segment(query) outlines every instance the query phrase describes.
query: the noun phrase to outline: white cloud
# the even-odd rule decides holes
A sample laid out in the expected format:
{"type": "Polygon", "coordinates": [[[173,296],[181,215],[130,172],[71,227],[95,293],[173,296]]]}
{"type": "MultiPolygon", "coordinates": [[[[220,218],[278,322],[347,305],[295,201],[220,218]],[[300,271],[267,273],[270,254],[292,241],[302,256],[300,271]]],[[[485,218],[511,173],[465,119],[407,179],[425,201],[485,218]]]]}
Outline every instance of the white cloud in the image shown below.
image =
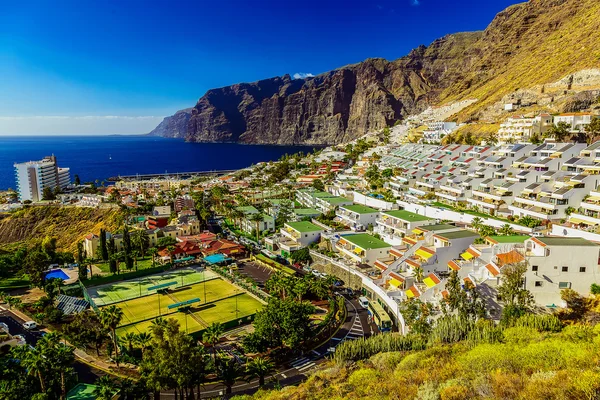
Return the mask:
{"type": "Polygon", "coordinates": [[[300,72],[299,73],[295,73],[293,76],[294,79],[303,79],[311,77],[315,77],[314,76],[312,73],[308,73],[300,72]]]}
{"type": "Polygon", "coordinates": [[[75,135],[79,134],[83,135],[88,134],[141,134],[150,132],[153,129],[162,121],[163,117],[153,116],[118,116],[109,115],[105,116],[0,116],[0,135],[27,135],[38,134],[75,135]]]}

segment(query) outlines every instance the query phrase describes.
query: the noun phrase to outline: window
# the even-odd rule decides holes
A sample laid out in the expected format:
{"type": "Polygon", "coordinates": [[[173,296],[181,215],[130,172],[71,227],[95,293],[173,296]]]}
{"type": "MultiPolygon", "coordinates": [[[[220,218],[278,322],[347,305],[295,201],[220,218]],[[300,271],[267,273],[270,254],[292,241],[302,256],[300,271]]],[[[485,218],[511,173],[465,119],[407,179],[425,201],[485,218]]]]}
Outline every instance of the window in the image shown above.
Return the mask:
{"type": "Polygon", "coordinates": [[[543,285],[543,281],[535,281],[535,287],[542,287],[543,285]]]}
{"type": "Polygon", "coordinates": [[[559,282],[559,289],[567,289],[571,287],[571,282],[559,282]]]}
{"type": "Polygon", "coordinates": [[[579,272],[584,273],[586,272],[586,267],[580,267],[579,270],[579,272]]]}
{"type": "Polygon", "coordinates": [[[533,265],[532,267],[532,271],[535,272],[537,272],[539,267],[537,265],[533,265]]]}
{"type": "Polygon", "coordinates": [[[562,266],[561,271],[564,272],[568,272],[568,266],[562,266]]]}

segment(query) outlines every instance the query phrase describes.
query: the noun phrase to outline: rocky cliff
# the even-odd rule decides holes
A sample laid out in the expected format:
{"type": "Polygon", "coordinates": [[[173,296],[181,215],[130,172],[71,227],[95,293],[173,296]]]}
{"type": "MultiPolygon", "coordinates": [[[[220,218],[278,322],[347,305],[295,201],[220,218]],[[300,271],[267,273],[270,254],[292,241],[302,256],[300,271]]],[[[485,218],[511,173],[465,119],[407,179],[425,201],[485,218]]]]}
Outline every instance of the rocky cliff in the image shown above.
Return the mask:
{"type": "Polygon", "coordinates": [[[187,134],[187,127],[191,114],[192,107],[183,110],[177,111],[174,115],[166,117],[163,120],[157,127],[148,134],[152,136],[160,136],[170,138],[185,138],[187,134]]]}
{"type": "Polygon", "coordinates": [[[183,118],[169,120],[166,125],[174,126],[168,131],[186,132],[186,140],[201,142],[226,142],[292,144],[335,144],[354,139],[370,131],[380,129],[429,106],[475,97],[478,101],[455,117],[461,121],[479,119],[482,110],[517,89],[554,81],[579,70],[598,66],[600,54],[600,3],[596,0],[532,0],[526,3],[514,5],[499,13],[485,31],[453,34],[437,40],[427,46],[420,46],[398,60],[371,59],[307,79],[293,80],[287,75],[250,83],[243,83],[208,91],[193,108],[186,129],[183,118]]]}

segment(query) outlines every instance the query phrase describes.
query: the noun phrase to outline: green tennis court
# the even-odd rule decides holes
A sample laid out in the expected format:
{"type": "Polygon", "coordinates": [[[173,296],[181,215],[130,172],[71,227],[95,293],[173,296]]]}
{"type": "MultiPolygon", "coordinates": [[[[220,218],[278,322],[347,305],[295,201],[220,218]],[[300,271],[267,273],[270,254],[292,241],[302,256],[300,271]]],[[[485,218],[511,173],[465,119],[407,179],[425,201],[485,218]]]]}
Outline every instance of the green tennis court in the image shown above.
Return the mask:
{"type": "Polygon", "coordinates": [[[182,287],[207,280],[215,279],[219,276],[210,270],[203,270],[192,268],[184,268],[173,270],[162,273],[141,278],[94,287],[88,288],[87,290],[90,297],[97,306],[101,306],[149,295],[148,288],[162,284],[171,282],[175,282],[172,288],[182,287]]]}
{"type": "Polygon", "coordinates": [[[204,329],[209,325],[215,322],[225,323],[241,319],[254,314],[264,306],[261,302],[222,279],[216,279],[206,282],[208,301],[204,302],[204,283],[196,284],[179,291],[174,291],[166,295],[157,294],[127,301],[117,304],[124,312],[122,327],[118,329],[118,334],[122,335],[128,332],[140,333],[148,331],[153,319],[159,316],[158,309],[158,299],[160,295],[160,311],[163,318],[175,318],[180,324],[181,329],[185,331],[186,323],[188,334],[204,329]],[[188,314],[167,309],[167,305],[192,299],[196,297],[200,298],[202,302],[194,304],[188,314]]]}

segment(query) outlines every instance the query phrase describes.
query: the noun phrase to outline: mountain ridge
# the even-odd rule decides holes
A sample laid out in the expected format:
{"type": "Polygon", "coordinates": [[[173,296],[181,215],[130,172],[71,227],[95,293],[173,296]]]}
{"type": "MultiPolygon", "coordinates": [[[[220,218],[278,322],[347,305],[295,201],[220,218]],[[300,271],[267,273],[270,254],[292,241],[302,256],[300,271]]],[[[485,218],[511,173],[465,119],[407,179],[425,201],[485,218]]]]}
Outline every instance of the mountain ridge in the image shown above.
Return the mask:
{"type": "Polygon", "coordinates": [[[556,80],[581,69],[598,66],[600,58],[600,24],[594,16],[600,15],[600,5],[595,0],[532,0],[513,5],[498,13],[485,30],[450,34],[435,40],[428,46],[420,45],[404,56],[392,61],[375,58],[341,67],[314,77],[294,80],[288,75],[209,90],[189,112],[189,120],[180,117],[169,121],[168,125],[178,125],[172,131],[189,141],[285,144],[335,144],[350,141],[370,131],[379,130],[428,107],[476,97],[477,102],[459,112],[454,118],[460,122],[478,120],[482,111],[512,91],[556,80]]]}

